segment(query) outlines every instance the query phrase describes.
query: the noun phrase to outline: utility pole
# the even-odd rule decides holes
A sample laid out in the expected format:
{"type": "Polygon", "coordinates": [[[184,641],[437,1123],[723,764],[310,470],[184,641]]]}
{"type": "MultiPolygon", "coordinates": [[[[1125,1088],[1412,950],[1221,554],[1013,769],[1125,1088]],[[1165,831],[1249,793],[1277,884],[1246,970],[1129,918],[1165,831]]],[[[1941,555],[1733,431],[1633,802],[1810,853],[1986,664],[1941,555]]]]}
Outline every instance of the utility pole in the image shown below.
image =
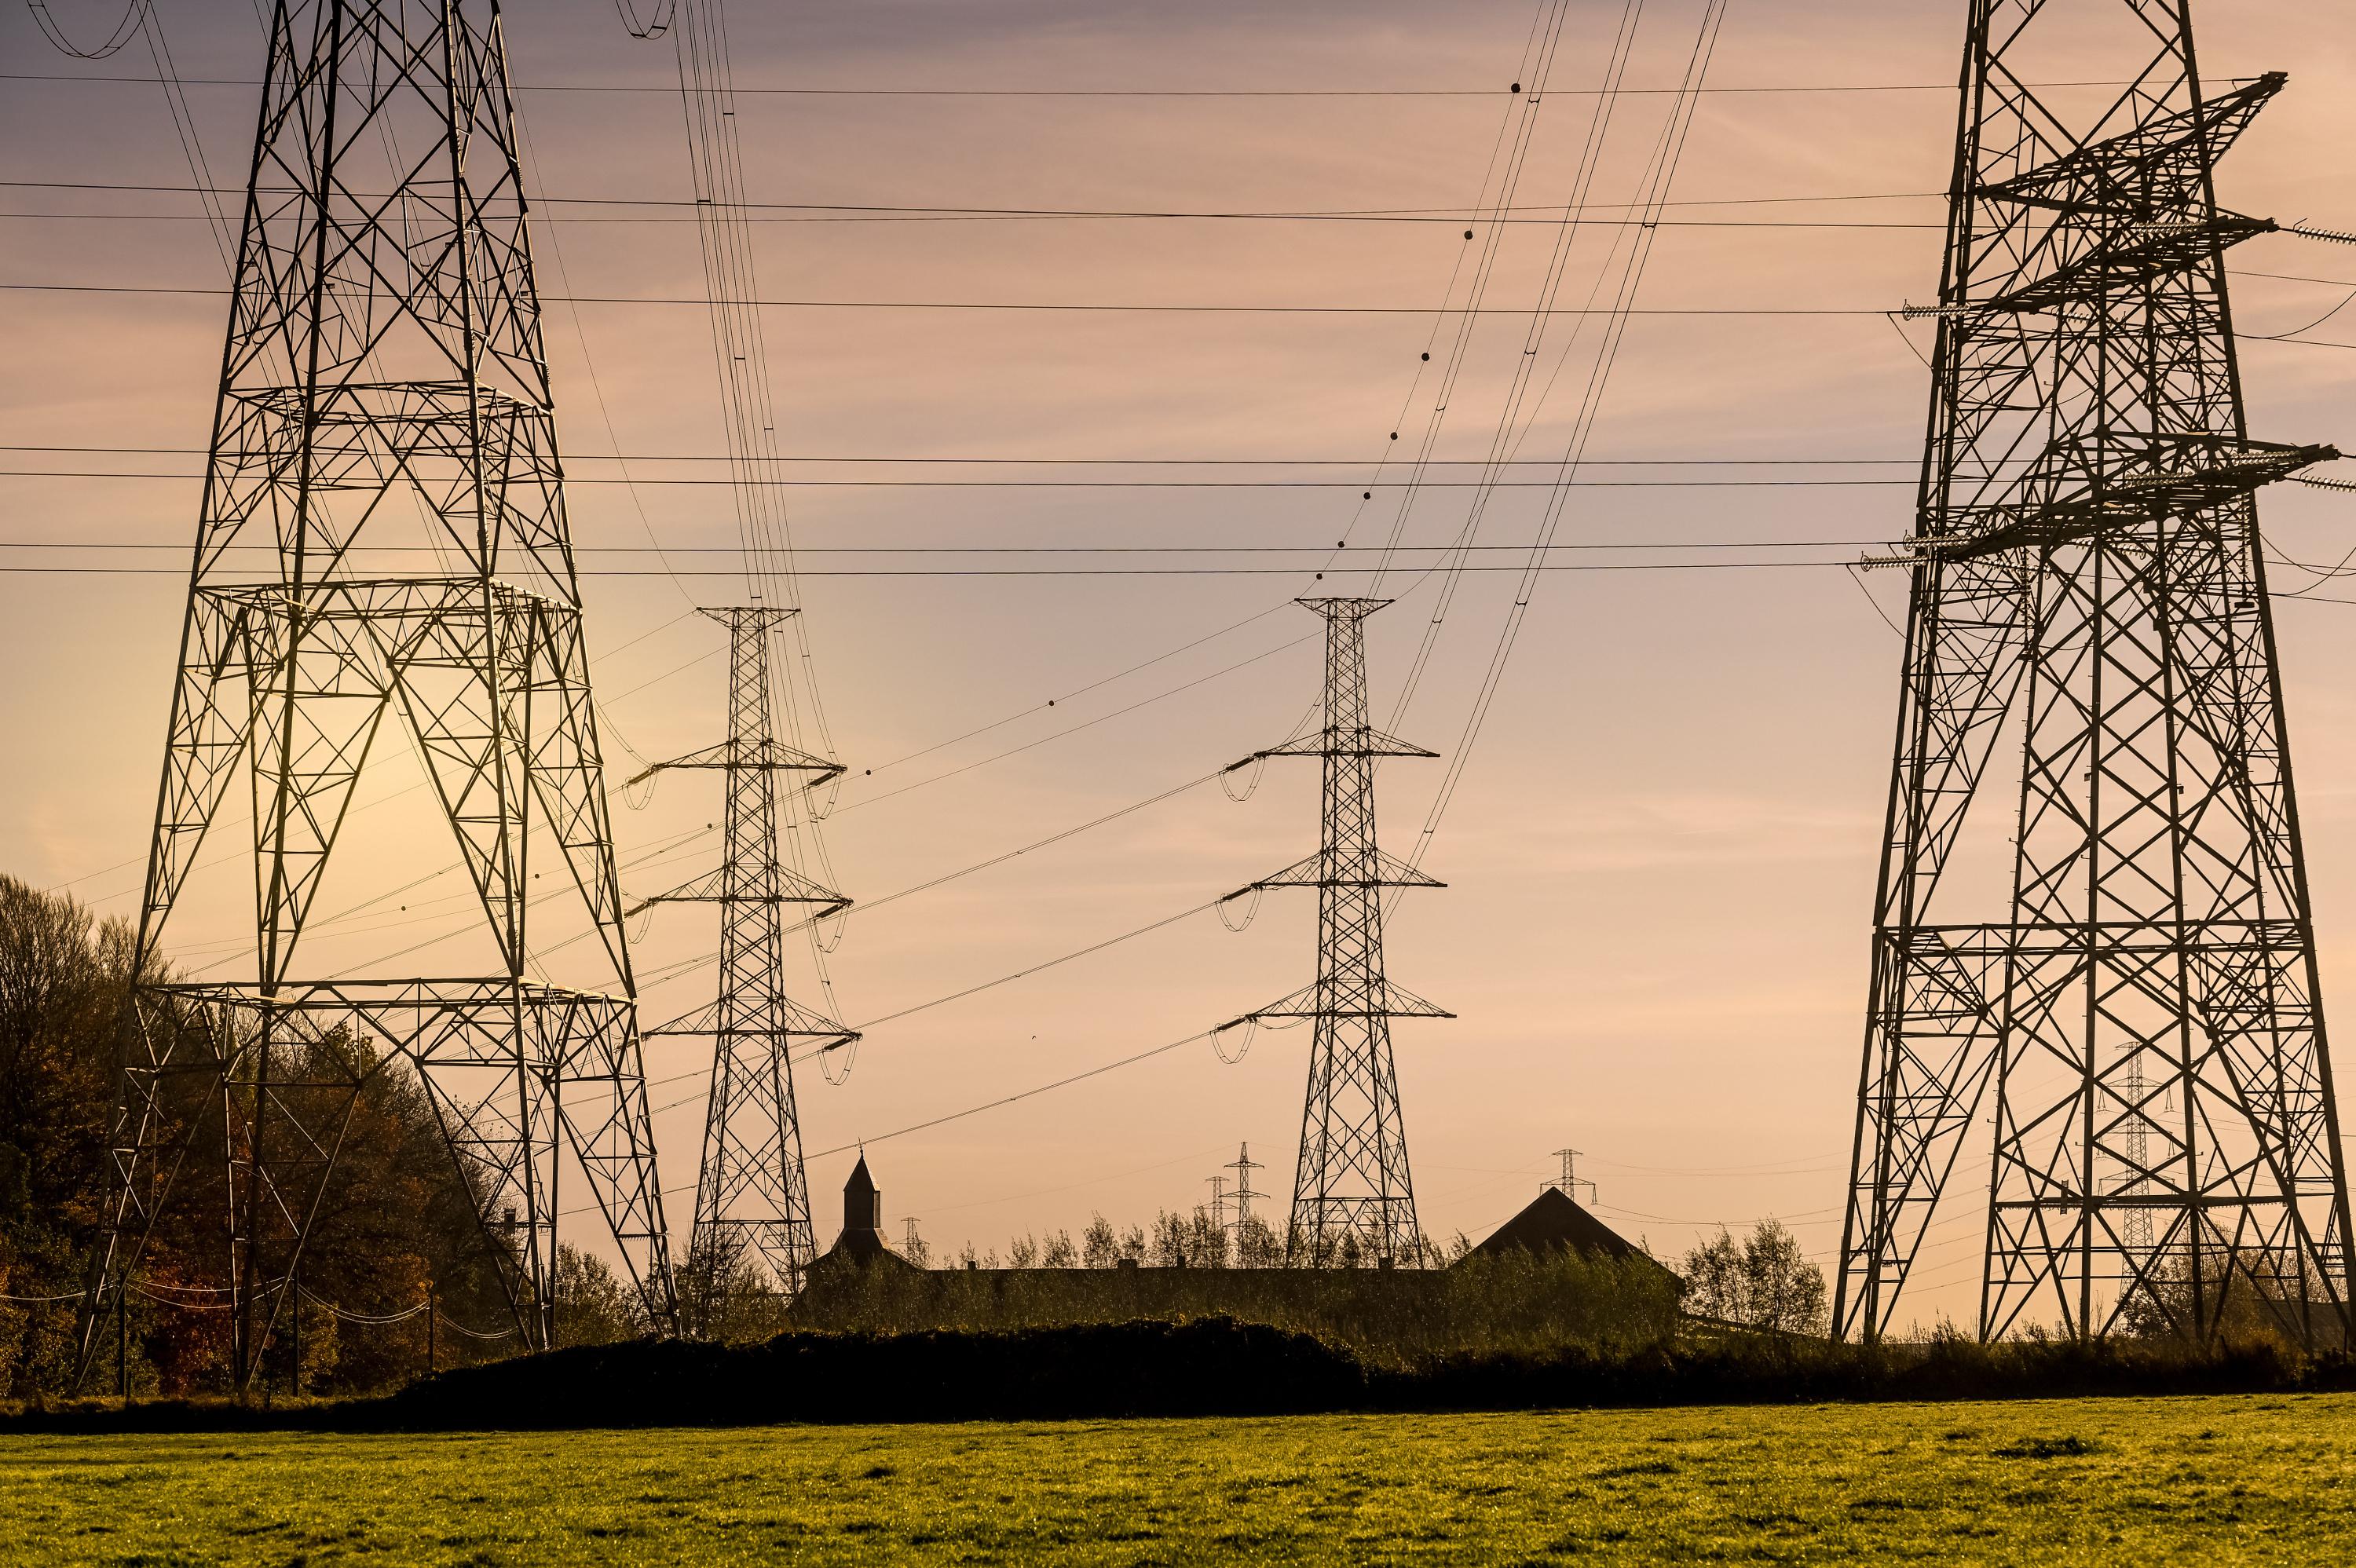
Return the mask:
{"type": "Polygon", "coordinates": [[[1248,1155],[1248,1146],[1247,1142],[1239,1145],[1239,1159],[1226,1168],[1237,1173],[1234,1185],[1229,1193],[1235,1207],[1234,1229],[1237,1238],[1237,1253],[1240,1259],[1243,1231],[1251,1218],[1249,1205],[1251,1201],[1268,1196],[1252,1189],[1250,1176],[1252,1171],[1265,1168],[1260,1162],[1252,1161],[1248,1155]]]}
{"type": "Polygon", "coordinates": [[[1323,826],[1319,852],[1287,869],[1238,890],[1230,899],[1270,888],[1313,887],[1319,891],[1318,978],[1301,991],[1220,1027],[1224,1029],[1280,1019],[1313,1020],[1309,1080],[1287,1249],[1291,1261],[1327,1267],[1354,1254],[1387,1263],[1416,1253],[1419,1238],[1390,1038],[1392,1017],[1453,1017],[1387,980],[1383,969],[1381,891],[1388,887],[1438,887],[1443,884],[1377,848],[1373,784],[1377,758],[1438,755],[1373,729],[1368,722],[1363,621],[1389,600],[1322,597],[1299,602],[1327,621],[1322,729],[1298,740],[1256,752],[1225,770],[1231,773],[1271,757],[1313,756],[1322,760],[1323,826]]]}
{"type": "Polygon", "coordinates": [[[584,1185],[573,1203],[601,1213],[653,1320],[677,1320],[637,1029],[509,87],[504,25],[493,0],[386,7],[343,0],[276,0],[177,673],[134,974],[161,976],[166,922],[186,893],[232,896],[198,873],[198,850],[226,800],[253,802],[255,860],[234,883],[254,900],[255,971],[242,981],[141,981],[123,1040],[104,1224],[81,1327],[86,1370],[97,1306],[137,1262],[194,1125],[225,1116],[233,1376],[249,1390],[284,1296],[270,1285],[297,1259],[358,1093],[382,1063],[416,1074],[468,1183],[512,1314],[528,1344],[546,1344],[561,1164],[584,1185]],[[337,905],[413,878],[417,853],[338,859],[364,768],[379,748],[416,754],[481,916],[472,946],[440,974],[379,973],[302,961],[316,899],[335,859],[337,905]],[[542,976],[526,911],[562,899],[574,935],[559,980],[542,976]],[[500,1247],[490,1217],[511,1203],[525,1216],[519,1247],[500,1247]]]}
{"type": "Polygon", "coordinates": [[[1546,1184],[1577,1201],[1577,1189],[1584,1185],[1589,1190],[1590,1203],[1594,1200],[1596,1189],[1594,1182],[1577,1178],[1575,1172],[1575,1161],[1582,1151],[1565,1147],[1554,1152],[1560,1164],[1560,1174],[1558,1179],[1546,1184]]]}
{"type": "Polygon", "coordinates": [[[859,1034],[794,1001],[786,992],[783,972],[787,909],[804,924],[841,912],[851,901],[786,866],[779,851],[778,775],[798,775],[798,788],[817,787],[841,775],[843,766],[778,741],[772,717],[771,632],[797,613],[789,609],[744,604],[700,612],[730,631],[729,738],[715,746],[648,768],[629,783],[671,769],[715,770],[724,775],[723,853],[720,868],[637,906],[676,902],[714,903],[721,912],[720,976],[715,1000],[647,1034],[709,1038],[714,1045],[691,1253],[700,1331],[710,1331],[726,1317],[726,1296],[738,1262],[757,1261],[772,1287],[787,1296],[798,1293],[816,1251],[790,1065],[797,1041],[827,1051],[856,1041],[859,1034]]]}
{"type": "Polygon", "coordinates": [[[2342,1342],[2348,1328],[2349,1210],[2254,493],[2338,453],[2249,438],[2227,294],[2226,249],[2277,225],[2217,205],[2214,165],[2286,80],[2271,73],[2209,92],[2199,77],[2188,6],[2136,0],[1970,1],[1946,261],[1937,304],[1907,312],[1936,319],[1933,404],[1914,531],[1882,564],[1911,573],[1911,598],[1834,1331],[1869,1341],[1886,1331],[1971,1129],[1993,1125],[1977,1328],[1988,1339],[2044,1321],[2081,1339],[2109,1333],[2131,1300],[2155,1302],[2186,1338],[2207,1341],[2246,1303],[2303,1342],[2342,1342]],[[2062,69],[2128,80],[2089,99],[2043,95],[2062,69]],[[1997,821],[1966,825],[1966,811],[1997,759],[1997,821]],[[2121,48],[2105,64],[2083,52],[2104,24],[2121,48]],[[2145,1114],[2156,1097],[2179,1107],[2166,1124],[2145,1114]]]}

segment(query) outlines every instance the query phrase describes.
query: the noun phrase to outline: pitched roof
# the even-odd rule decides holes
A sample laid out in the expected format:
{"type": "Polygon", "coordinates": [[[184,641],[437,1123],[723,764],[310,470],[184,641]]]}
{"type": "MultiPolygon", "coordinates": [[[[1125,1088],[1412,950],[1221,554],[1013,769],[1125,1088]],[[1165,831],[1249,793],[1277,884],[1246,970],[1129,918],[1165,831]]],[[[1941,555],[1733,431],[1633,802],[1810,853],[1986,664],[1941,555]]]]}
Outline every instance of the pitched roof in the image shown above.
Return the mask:
{"type": "Polygon", "coordinates": [[[1549,1252],[1573,1250],[1589,1254],[1599,1253],[1618,1260],[1648,1255],[1608,1227],[1558,1188],[1547,1187],[1531,1203],[1471,1250],[1473,1255],[1494,1256],[1510,1250],[1549,1252]]]}

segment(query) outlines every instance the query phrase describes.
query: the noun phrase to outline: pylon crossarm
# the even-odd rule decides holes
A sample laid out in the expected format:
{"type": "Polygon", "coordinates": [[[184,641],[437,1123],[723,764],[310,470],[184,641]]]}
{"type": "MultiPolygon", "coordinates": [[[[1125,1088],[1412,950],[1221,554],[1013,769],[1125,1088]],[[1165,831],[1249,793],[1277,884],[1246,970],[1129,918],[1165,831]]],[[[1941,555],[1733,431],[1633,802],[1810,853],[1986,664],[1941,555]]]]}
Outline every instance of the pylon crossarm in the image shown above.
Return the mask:
{"type": "Polygon", "coordinates": [[[2249,496],[2266,485],[2296,476],[2301,469],[2340,457],[2338,449],[2325,444],[2296,445],[2228,438],[2164,439],[2132,455],[2091,454],[2103,467],[2082,467],[2091,455],[2075,449],[2024,476],[2016,487],[2022,497],[1951,513],[1956,532],[1915,542],[1916,549],[1933,546],[1939,560],[1967,560],[2022,549],[2040,549],[2104,538],[2133,544],[2151,523],[2201,511],[2249,496]]]}
{"type": "Polygon", "coordinates": [[[1387,887],[1443,888],[1447,884],[1376,848],[1370,856],[1333,857],[1323,851],[1268,878],[1247,884],[1224,897],[1222,902],[1264,890],[1281,888],[1344,888],[1367,890],[1387,887]]]}
{"type": "Polygon", "coordinates": [[[1217,1027],[1216,1032],[1255,1022],[1264,1023],[1278,1019],[1427,1018],[1452,1019],[1457,1016],[1386,979],[1376,979],[1364,993],[1345,997],[1320,998],[1320,987],[1314,984],[1268,1006],[1247,1013],[1217,1027]]]}
{"type": "Polygon", "coordinates": [[[748,878],[723,866],[665,892],[648,896],[625,911],[626,918],[659,903],[703,903],[781,906],[789,904],[822,906],[807,918],[819,921],[852,907],[851,899],[823,887],[780,864],[761,868],[760,878],[748,878]],[[766,879],[774,880],[774,888],[746,887],[743,883],[766,879]]]}
{"type": "Polygon", "coordinates": [[[782,1040],[825,1040],[845,1045],[862,1040],[862,1034],[787,997],[779,997],[758,1016],[747,1016],[720,998],[643,1032],[648,1037],[728,1037],[747,1041],[771,1038],[782,1040]]]}
{"type": "Polygon", "coordinates": [[[2121,289],[2138,288],[2201,262],[2227,248],[2279,228],[2274,220],[2222,212],[2175,222],[2128,224],[2101,240],[2084,253],[2045,275],[1999,293],[1971,307],[1987,313],[2017,315],[2057,310],[2098,299],[2121,289]]]}
{"type": "Polygon", "coordinates": [[[1254,753],[1229,767],[1230,772],[1268,757],[1389,757],[1436,758],[1440,754],[1361,723],[1313,731],[1302,736],[1254,753]]]}
{"type": "Polygon", "coordinates": [[[2132,219],[2146,216],[2152,184],[2177,174],[2169,165],[2192,165],[2204,171],[2237,139],[2261,107],[2288,82],[2286,72],[2267,72],[2230,91],[2174,112],[2161,112],[2130,129],[2076,148],[2016,176],[1976,186],[1970,194],[1976,198],[2051,208],[2062,212],[2112,211],[2132,219]]]}
{"type": "Polygon", "coordinates": [[[846,773],[847,764],[825,759],[773,740],[766,747],[740,749],[727,741],[681,757],[651,764],[626,781],[625,787],[632,786],[659,773],[675,770],[729,770],[809,773],[803,788],[815,788],[846,773]]]}

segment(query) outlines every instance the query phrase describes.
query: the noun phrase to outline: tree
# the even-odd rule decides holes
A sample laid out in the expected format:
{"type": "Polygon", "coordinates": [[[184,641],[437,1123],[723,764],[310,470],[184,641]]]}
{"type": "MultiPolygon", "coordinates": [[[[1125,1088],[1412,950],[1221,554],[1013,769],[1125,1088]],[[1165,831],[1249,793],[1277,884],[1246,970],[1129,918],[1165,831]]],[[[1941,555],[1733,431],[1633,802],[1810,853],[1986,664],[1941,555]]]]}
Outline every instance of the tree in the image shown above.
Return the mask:
{"type": "Polygon", "coordinates": [[[1110,1268],[1116,1265],[1119,1253],[1119,1242],[1109,1222],[1100,1212],[1094,1214],[1083,1235],[1081,1255],[1084,1265],[1090,1268],[1110,1268]]]}
{"type": "Polygon", "coordinates": [[[1020,1269],[1028,1269],[1038,1265],[1041,1249],[1035,1238],[1027,1234],[1011,1241],[1008,1258],[1009,1267],[1020,1269]]]}
{"type": "Polygon", "coordinates": [[[1242,1218],[1236,1225],[1235,1257],[1237,1266],[1247,1268],[1270,1268],[1282,1266],[1284,1260],[1283,1245],[1269,1224],[1257,1215],[1242,1218]]]}
{"type": "MultiPolygon", "coordinates": [[[[342,1129],[335,1168],[320,1186],[300,1269],[304,1387],[339,1393],[389,1386],[423,1370],[427,1330],[420,1307],[434,1288],[452,1321],[493,1329],[510,1320],[498,1273],[516,1260],[497,1255],[477,1220],[487,1189],[482,1170],[454,1161],[424,1091],[406,1067],[341,1028],[316,1039],[281,1038],[273,1051],[273,1104],[279,1115],[342,1129]]],[[[109,1139],[132,983],[132,934],[121,922],[99,922],[77,902],[0,876],[0,1291],[18,1296],[72,1296],[81,1289],[104,1226],[109,1139]]],[[[126,1370],[134,1391],[177,1393],[225,1390],[230,1371],[228,1313],[218,1310],[229,1284],[220,1232],[230,1198],[222,1093],[248,1114],[254,1091],[250,1061],[229,1085],[207,1073],[171,1074],[157,1087],[158,1136],[175,1149],[171,1187],[132,1269],[123,1320],[126,1370]]],[[[76,1302],[0,1307],[0,1397],[69,1392],[77,1368],[76,1302]]],[[[279,1317],[261,1370],[281,1388],[291,1386],[294,1294],[275,1296],[279,1317]]],[[[477,1341],[444,1339],[443,1357],[474,1357],[477,1341]]],[[[170,1015],[151,1011],[147,1028],[170,1029],[170,1015]]]]}
{"type": "Polygon", "coordinates": [[[1067,1269],[1078,1266],[1078,1253],[1068,1231],[1059,1229],[1046,1241],[1042,1260],[1043,1265],[1049,1268],[1067,1269]]]}
{"type": "Polygon", "coordinates": [[[2165,1246],[2151,1259],[2141,1285],[2130,1286],[2119,1311],[2119,1327],[2135,1338],[2194,1340],[2203,1332],[2212,1339],[2245,1341],[2294,1338],[2302,1315],[2301,1298],[2319,1303],[2328,1297],[2324,1282],[2304,1277],[2304,1259],[2291,1249],[2227,1248],[2205,1235],[2195,1264],[2195,1251],[2180,1244],[2165,1246]]]}
{"type": "Polygon", "coordinates": [[[605,1261],[566,1243],[558,1244],[552,1280],[555,1308],[557,1339],[560,1344],[604,1344],[639,1337],[648,1331],[642,1303],[605,1261]]]}
{"type": "Polygon", "coordinates": [[[1197,1207],[1189,1220],[1186,1229],[1185,1254],[1190,1266],[1226,1267],[1229,1263],[1226,1232],[1206,1208],[1197,1207]]]}
{"type": "Polygon", "coordinates": [[[1682,1307],[1687,1313],[1769,1332],[1807,1334],[1821,1332],[1826,1320],[1826,1284],[1821,1270],[1806,1259],[1796,1240],[1778,1221],[1762,1220],[1748,1238],[1739,1243],[1723,1227],[1715,1237],[1687,1252],[1680,1267],[1687,1286],[1682,1307]]]}
{"type": "Polygon", "coordinates": [[[1752,1327],[1770,1332],[1802,1334],[1820,1333],[1826,1320],[1826,1287],[1821,1269],[1806,1258],[1795,1238],[1778,1221],[1762,1220],[1743,1246],[1742,1271],[1748,1320],[1752,1327]]]}
{"type": "Polygon", "coordinates": [[[1185,1267],[1192,1262],[1187,1250],[1189,1236],[1187,1223],[1181,1217],[1164,1210],[1159,1212],[1153,1226],[1148,1256],[1155,1267],[1185,1267]]]}
{"type": "Polygon", "coordinates": [[[1686,1284],[1683,1309],[1695,1316],[1735,1323],[1745,1322],[1745,1308],[1742,1248],[1722,1226],[1714,1238],[1687,1251],[1679,1269],[1686,1284]]]}

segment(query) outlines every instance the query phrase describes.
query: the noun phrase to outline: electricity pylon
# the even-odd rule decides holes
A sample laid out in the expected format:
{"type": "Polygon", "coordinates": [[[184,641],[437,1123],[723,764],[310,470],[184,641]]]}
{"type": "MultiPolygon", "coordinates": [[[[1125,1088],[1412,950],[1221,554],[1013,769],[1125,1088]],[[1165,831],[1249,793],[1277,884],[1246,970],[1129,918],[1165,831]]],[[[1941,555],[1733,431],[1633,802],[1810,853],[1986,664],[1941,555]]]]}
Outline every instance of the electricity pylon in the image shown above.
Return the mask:
{"type": "Polygon", "coordinates": [[[1453,1017],[1387,980],[1383,970],[1381,897],[1384,888],[1445,885],[1377,848],[1373,782],[1377,758],[1437,756],[1368,725],[1363,621],[1387,600],[1322,597],[1299,602],[1327,620],[1322,729],[1243,758],[1228,773],[1272,757],[1314,756],[1322,759],[1323,825],[1319,852],[1289,869],[1238,890],[1230,899],[1273,888],[1314,887],[1319,896],[1318,978],[1305,989],[1222,1026],[1222,1029],[1275,1019],[1314,1020],[1308,1087],[1287,1247],[1290,1261],[1323,1266],[1355,1256],[1386,1261],[1419,1256],[1419,1240],[1390,1035],[1392,1017],[1453,1017]]]}
{"type": "Polygon", "coordinates": [[[669,769],[713,769],[725,774],[723,862],[718,869],[640,905],[674,902],[717,903],[721,912],[720,980],[714,1002],[646,1033],[712,1039],[714,1051],[689,1263],[694,1311],[706,1329],[726,1316],[728,1286],[740,1264],[755,1264],[782,1294],[796,1294],[816,1251],[790,1070],[796,1041],[819,1041],[820,1049],[854,1042],[859,1035],[797,1003],[786,994],[783,976],[786,911],[794,906],[805,923],[844,911],[851,901],[785,866],[778,850],[777,775],[805,774],[805,789],[841,776],[842,766],[778,741],[772,724],[770,631],[798,612],[752,604],[701,612],[728,628],[731,641],[729,736],[719,745],[650,767],[630,783],[669,769]]]}
{"type": "Polygon", "coordinates": [[[146,1242],[199,1124],[220,1131],[227,1162],[233,1374],[250,1387],[362,1084],[394,1061],[416,1072],[476,1205],[519,1331],[531,1345],[551,1340],[560,1150],[568,1148],[655,1321],[675,1322],[675,1305],[526,219],[499,14],[492,0],[276,0],[137,945],[141,976],[161,973],[164,930],[233,782],[250,784],[255,821],[256,971],[251,981],[143,983],[125,1034],[105,1222],[90,1300],[118,1288],[146,1242]],[[329,864],[386,890],[414,868],[338,859],[362,772],[389,720],[419,759],[482,912],[474,966],[422,977],[312,977],[300,946],[329,864]],[[575,893],[591,944],[587,989],[546,983],[526,928],[530,906],[575,893]],[[528,895],[542,864],[572,885],[562,895],[528,895]]]}
{"type": "Polygon", "coordinates": [[[1913,580],[1835,1328],[1865,1339],[1884,1332],[1970,1129],[1994,1115],[1978,1331],[1992,1339],[2045,1317],[2079,1337],[2104,1334],[2140,1298],[2197,1339],[2254,1310],[2306,1338],[2345,1331],[2350,1224],[2254,492],[2335,452],[2247,436],[2222,255],[2234,242],[2276,226],[2217,206],[2212,165],[2285,80],[2269,74],[2205,96],[2182,0],[1972,0],[1945,270],[1935,315],[1934,390],[1916,527],[1896,559],[1913,580]],[[2021,773],[2000,822],[1965,822],[2000,738],[2021,773]],[[2107,73],[2133,85],[2060,97],[2025,85],[2107,73]],[[2105,45],[2121,69],[2090,65],[2089,47],[2105,45]]]}

